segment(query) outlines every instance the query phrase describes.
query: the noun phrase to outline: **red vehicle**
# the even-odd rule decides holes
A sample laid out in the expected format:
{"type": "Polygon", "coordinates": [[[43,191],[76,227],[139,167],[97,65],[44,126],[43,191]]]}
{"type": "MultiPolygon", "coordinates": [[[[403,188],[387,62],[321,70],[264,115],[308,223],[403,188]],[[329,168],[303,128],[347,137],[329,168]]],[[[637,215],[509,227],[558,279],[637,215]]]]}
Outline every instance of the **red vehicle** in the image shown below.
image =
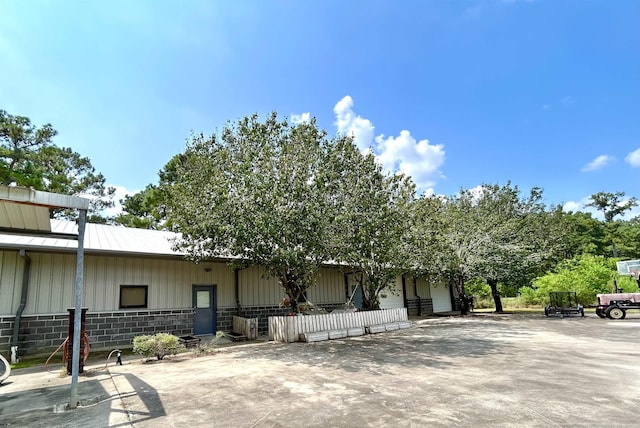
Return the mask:
{"type": "Polygon", "coordinates": [[[615,293],[611,294],[597,294],[598,304],[596,308],[596,314],[602,318],[606,317],[610,319],[624,319],[626,316],[626,311],[632,309],[640,310],[640,293],[615,293]]]}
{"type": "MultiPolygon", "coordinates": [[[[597,294],[598,304],[596,307],[596,314],[600,317],[618,320],[626,318],[626,311],[635,309],[640,311],[640,293],[622,293],[618,292],[610,294],[597,294]]],[[[640,260],[631,260],[625,261],[617,262],[618,274],[626,276],[633,276],[637,283],[640,291],[640,260]]],[[[618,290],[616,284],[616,291],[618,290]]]]}

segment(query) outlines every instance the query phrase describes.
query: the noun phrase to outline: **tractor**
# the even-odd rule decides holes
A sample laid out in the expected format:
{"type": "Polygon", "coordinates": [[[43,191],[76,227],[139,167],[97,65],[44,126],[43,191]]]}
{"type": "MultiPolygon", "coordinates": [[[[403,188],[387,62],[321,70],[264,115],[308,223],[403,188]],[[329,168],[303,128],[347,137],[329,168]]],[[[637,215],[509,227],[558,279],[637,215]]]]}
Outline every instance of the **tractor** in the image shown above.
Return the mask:
{"type": "Polygon", "coordinates": [[[632,276],[638,284],[639,293],[627,293],[621,292],[622,290],[618,288],[614,278],[614,283],[615,293],[607,294],[597,294],[598,304],[596,307],[596,314],[601,318],[607,318],[615,320],[625,319],[626,315],[626,311],[635,309],[640,311],[640,260],[618,261],[617,266],[618,274],[624,276],[632,276]]]}

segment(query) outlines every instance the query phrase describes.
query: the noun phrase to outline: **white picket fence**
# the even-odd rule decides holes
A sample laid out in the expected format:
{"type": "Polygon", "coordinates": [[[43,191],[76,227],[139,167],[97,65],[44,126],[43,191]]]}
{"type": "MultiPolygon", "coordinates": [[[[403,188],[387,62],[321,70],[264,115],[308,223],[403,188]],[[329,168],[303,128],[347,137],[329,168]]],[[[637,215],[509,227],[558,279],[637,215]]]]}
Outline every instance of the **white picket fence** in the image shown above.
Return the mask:
{"type": "Polygon", "coordinates": [[[299,340],[301,334],[325,331],[330,331],[371,326],[404,321],[408,320],[407,308],[396,308],[371,311],[362,311],[347,313],[335,313],[314,315],[294,316],[276,316],[268,318],[269,330],[269,339],[280,342],[295,342],[299,340]]]}

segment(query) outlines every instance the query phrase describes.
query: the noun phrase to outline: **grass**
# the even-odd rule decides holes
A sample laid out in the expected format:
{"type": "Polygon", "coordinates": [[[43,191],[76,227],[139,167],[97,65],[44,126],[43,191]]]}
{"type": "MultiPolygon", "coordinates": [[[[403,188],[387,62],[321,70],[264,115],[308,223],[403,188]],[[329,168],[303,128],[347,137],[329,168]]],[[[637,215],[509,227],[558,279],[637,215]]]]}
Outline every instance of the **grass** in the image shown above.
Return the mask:
{"type": "MultiPolygon", "coordinates": [[[[544,307],[541,305],[526,305],[522,303],[520,297],[503,297],[501,300],[504,311],[513,312],[529,313],[543,311],[544,307]]],[[[486,297],[484,298],[477,298],[474,303],[475,303],[474,312],[495,312],[495,305],[492,297],[486,297]]]]}

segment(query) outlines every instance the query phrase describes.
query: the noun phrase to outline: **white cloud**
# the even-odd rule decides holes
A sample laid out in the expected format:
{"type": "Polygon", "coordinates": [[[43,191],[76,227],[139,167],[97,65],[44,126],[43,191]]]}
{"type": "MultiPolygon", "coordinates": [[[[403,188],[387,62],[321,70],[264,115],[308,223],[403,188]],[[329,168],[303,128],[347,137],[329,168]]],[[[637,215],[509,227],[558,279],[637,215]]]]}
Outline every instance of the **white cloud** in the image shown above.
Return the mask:
{"type": "Polygon", "coordinates": [[[612,156],[608,155],[600,155],[593,160],[582,168],[582,171],[585,172],[593,171],[601,169],[616,159],[612,156]]]}
{"type": "Polygon", "coordinates": [[[378,154],[377,158],[386,169],[390,171],[399,171],[412,177],[415,182],[423,189],[435,185],[435,180],[442,178],[443,176],[439,169],[444,162],[445,154],[443,145],[430,145],[428,139],[418,141],[406,130],[402,130],[399,136],[395,137],[386,137],[383,135],[376,137],[377,149],[378,154]]]}
{"type": "Polygon", "coordinates": [[[122,206],[119,201],[127,195],[133,195],[139,192],[139,190],[135,190],[133,191],[129,190],[123,186],[110,184],[106,184],[106,187],[113,187],[116,189],[113,197],[114,207],[110,208],[104,210],[102,214],[108,217],[117,216],[123,212],[122,206]]]}
{"type": "Polygon", "coordinates": [[[584,204],[581,200],[581,202],[569,201],[563,205],[563,211],[568,212],[573,212],[580,211],[584,204]]]}
{"type": "Polygon", "coordinates": [[[640,167],[640,148],[639,148],[634,151],[631,152],[625,157],[625,161],[628,163],[633,167],[640,167]]]}
{"type": "Polygon", "coordinates": [[[565,96],[560,102],[566,107],[570,106],[570,105],[575,103],[577,101],[571,96],[565,96]]]}
{"type": "Polygon", "coordinates": [[[291,114],[290,119],[293,124],[296,125],[303,123],[307,123],[310,122],[311,118],[309,111],[301,114],[291,114]]]}
{"type": "Polygon", "coordinates": [[[445,159],[444,145],[431,145],[427,139],[417,141],[408,130],[402,130],[397,137],[379,135],[374,138],[375,128],[371,121],[356,114],[353,108],[354,102],[350,96],[345,96],[333,107],[336,118],[335,124],[339,133],[352,136],[356,145],[364,152],[372,149],[377,159],[388,172],[401,172],[412,177],[418,188],[424,192],[433,193],[433,187],[437,180],[444,177],[440,169],[445,159]]]}
{"type": "Polygon", "coordinates": [[[352,136],[356,145],[362,150],[372,147],[374,140],[374,132],[375,128],[369,120],[355,114],[353,110],[353,101],[351,97],[347,95],[340,100],[334,107],[334,112],[336,116],[336,120],[335,124],[339,133],[352,136]]]}

